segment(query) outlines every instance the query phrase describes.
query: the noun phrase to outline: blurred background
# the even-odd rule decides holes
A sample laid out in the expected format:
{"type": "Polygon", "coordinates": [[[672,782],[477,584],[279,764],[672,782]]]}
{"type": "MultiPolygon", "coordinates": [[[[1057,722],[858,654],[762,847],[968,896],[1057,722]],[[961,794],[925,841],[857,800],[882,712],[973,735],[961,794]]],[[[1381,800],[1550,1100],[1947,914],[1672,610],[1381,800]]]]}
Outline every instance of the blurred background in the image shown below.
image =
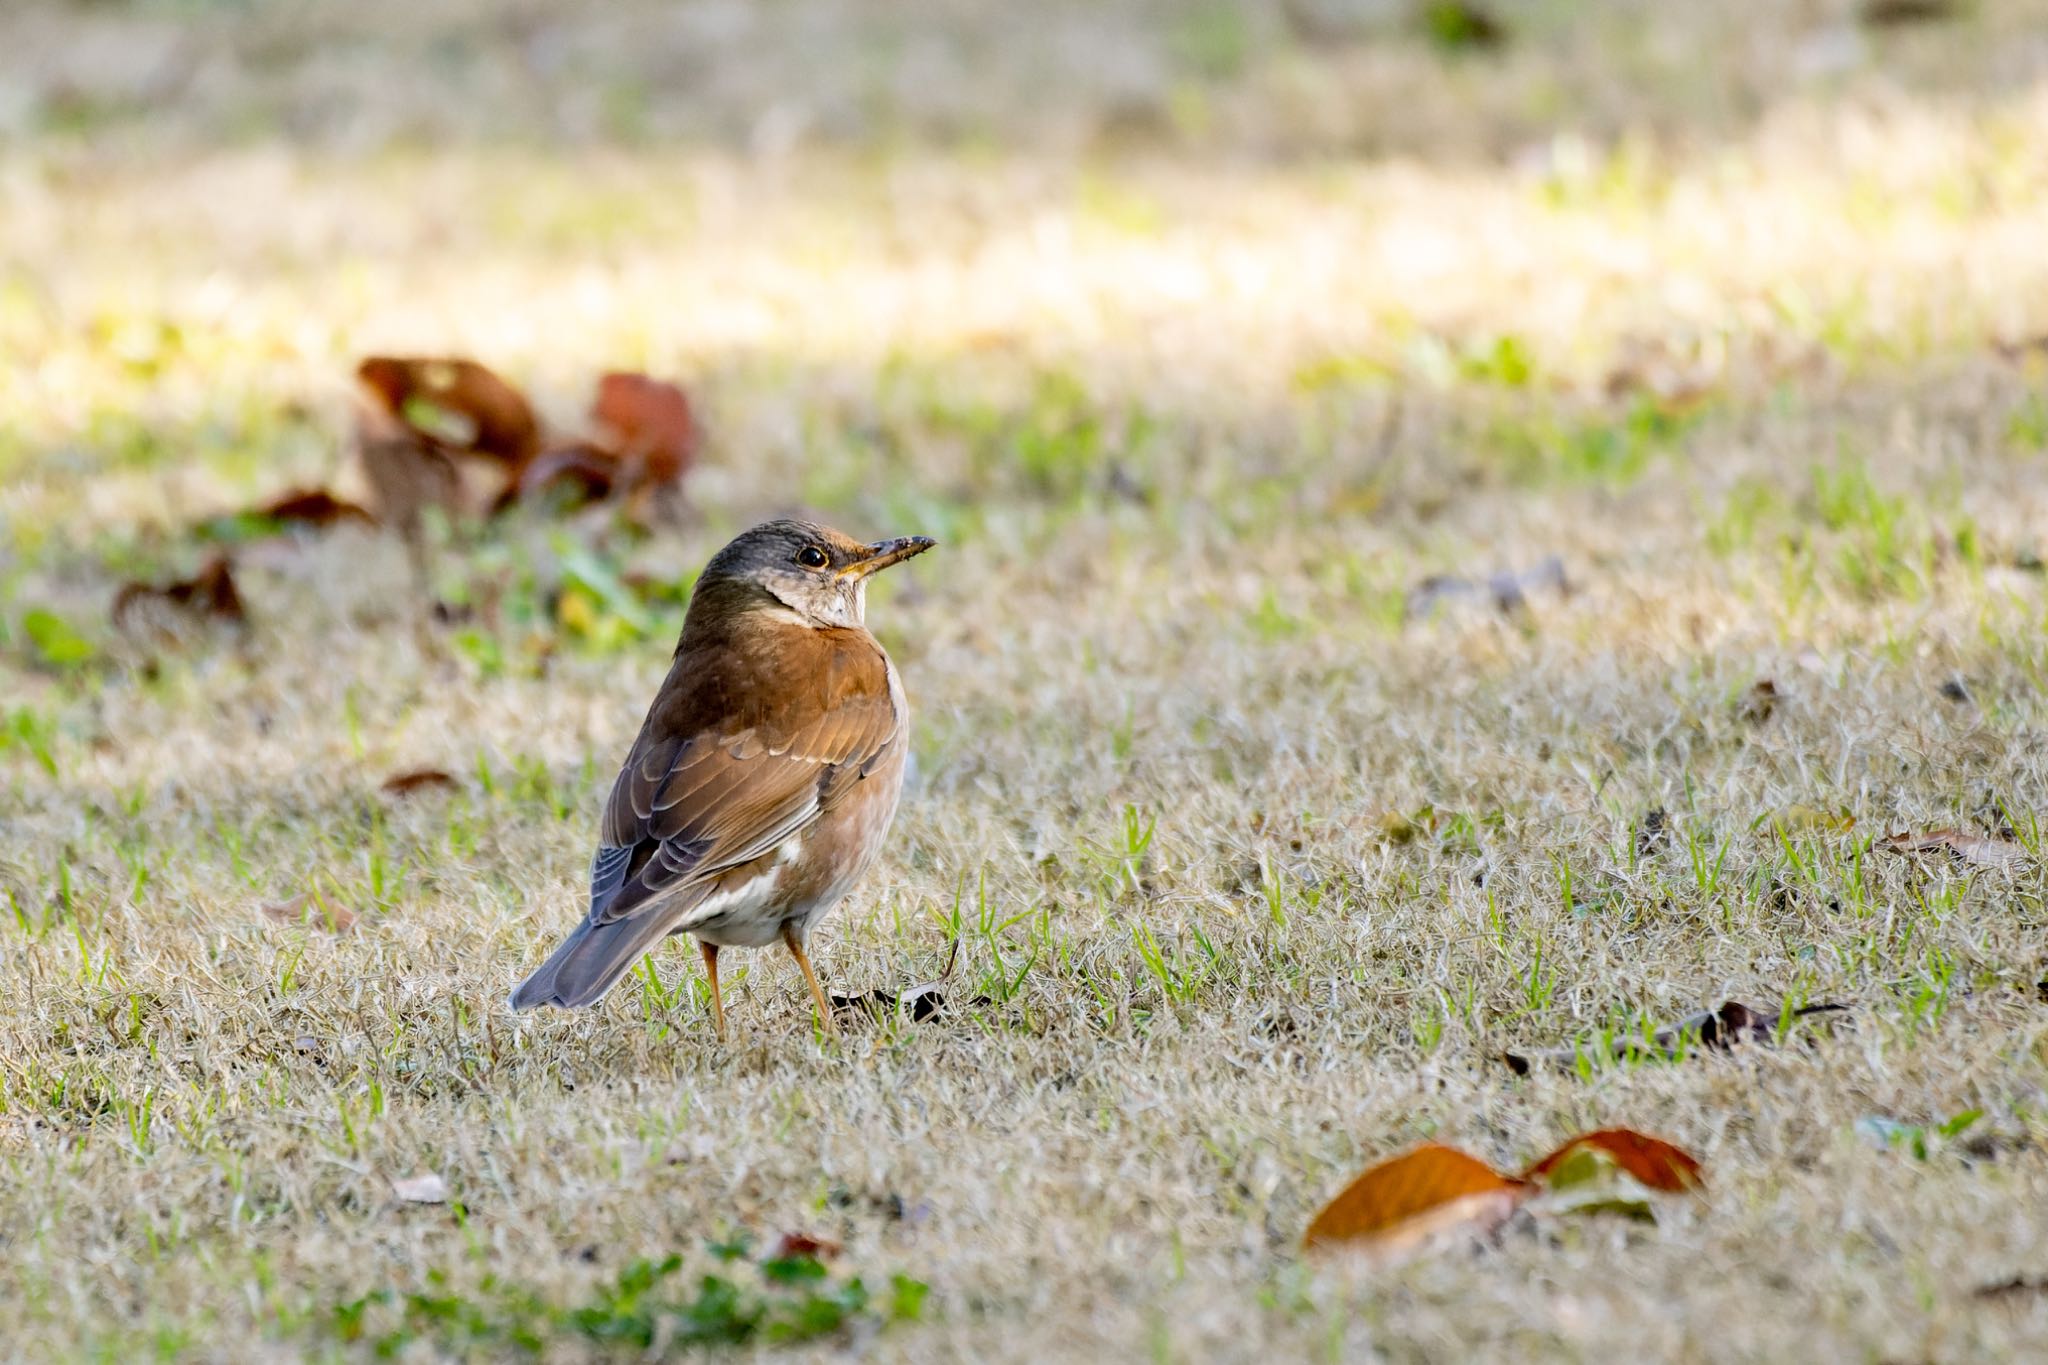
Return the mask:
{"type": "MultiPolygon", "coordinates": [[[[1649,388],[1669,399],[1789,367],[2021,342],[2044,325],[2042,219],[2048,9],[2027,0],[1861,0],[1704,4],[1297,0],[1126,4],[644,3],[19,0],[0,14],[0,458],[10,530],[28,536],[198,515],[277,485],[321,480],[337,463],[353,361],[373,351],[471,354],[531,388],[544,413],[573,422],[595,370],[633,367],[688,381],[711,436],[694,502],[731,520],[775,500],[889,515],[870,474],[895,462],[929,493],[1207,492],[1201,449],[1222,423],[1235,447],[1226,484],[1354,439],[1353,462],[1380,460],[1387,394],[1538,392],[1545,406],[1649,388]]],[[[1480,431],[1490,467],[1541,456],[1480,431]]]]}

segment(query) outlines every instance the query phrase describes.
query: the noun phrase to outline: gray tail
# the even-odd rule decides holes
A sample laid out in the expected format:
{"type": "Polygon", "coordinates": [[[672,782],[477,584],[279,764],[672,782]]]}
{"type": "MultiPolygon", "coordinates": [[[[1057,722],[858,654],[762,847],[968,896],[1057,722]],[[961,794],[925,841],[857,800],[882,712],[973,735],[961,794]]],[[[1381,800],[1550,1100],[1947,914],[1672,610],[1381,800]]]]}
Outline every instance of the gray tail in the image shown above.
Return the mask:
{"type": "Polygon", "coordinates": [[[510,998],[511,1009],[521,1011],[547,1005],[565,1008],[582,1008],[598,1002],[653,944],[666,935],[670,925],[669,916],[642,914],[600,924],[585,920],[555,951],[542,966],[517,987],[510,998]]]}

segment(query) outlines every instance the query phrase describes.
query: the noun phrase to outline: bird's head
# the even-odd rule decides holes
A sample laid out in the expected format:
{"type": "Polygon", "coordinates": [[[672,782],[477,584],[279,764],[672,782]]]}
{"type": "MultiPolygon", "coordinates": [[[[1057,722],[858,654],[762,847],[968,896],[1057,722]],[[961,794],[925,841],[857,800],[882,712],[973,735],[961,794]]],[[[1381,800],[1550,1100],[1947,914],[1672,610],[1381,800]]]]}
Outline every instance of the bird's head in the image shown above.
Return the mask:
{"type": "Polygon", "coordinates": [[[917,535],[865,544],[831,528],[800,520],[788,519],[765,522],[739,535],[712,558],[701,577],[693,601],[719,600],[726,607],[784,609],[812,627],[863,626],[866,582],[875,573],[933,547],[935,540],[917,535]]]}

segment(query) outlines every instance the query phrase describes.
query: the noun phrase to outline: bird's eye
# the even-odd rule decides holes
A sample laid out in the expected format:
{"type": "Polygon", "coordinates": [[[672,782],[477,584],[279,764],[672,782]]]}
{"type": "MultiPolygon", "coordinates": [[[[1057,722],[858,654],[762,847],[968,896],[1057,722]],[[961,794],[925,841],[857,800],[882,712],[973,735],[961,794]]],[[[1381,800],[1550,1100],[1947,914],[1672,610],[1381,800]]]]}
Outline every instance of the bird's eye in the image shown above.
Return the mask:
{"type": "Polygon", "coordinates": [[[806,568],[816,569],[826,567],[829,558],[818,546],[810,545],[800,550],[795,557],[797,563],[806,568]]]}

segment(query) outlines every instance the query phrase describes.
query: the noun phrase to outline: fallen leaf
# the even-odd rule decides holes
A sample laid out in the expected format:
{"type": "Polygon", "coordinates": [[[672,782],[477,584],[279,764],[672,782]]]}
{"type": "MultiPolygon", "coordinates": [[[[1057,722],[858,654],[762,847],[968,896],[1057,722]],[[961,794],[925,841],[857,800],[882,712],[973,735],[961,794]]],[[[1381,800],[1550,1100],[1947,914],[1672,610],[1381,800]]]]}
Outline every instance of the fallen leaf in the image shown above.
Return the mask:
{"type": "Polygon", "coordinates": [[[686,393],[676,385],[636,373],[614,372],[601,376],[591,412],[592,421],[612,438],[607,444],[626,473],[621,482],[629,489],[679,483],[694,461],[700,433],[686,393]]]}
{"type": "Polygon", "coordinates": [[[302,894],[287,901],[263,906],[262,914],[274,923],[291,926],[306,925],[327,930],[338,935],[350,931],[357,921],[357,915],[344,906],[306,894],[302,894]]]}
{"type": "Polygon", "coordinates": [[[1901,853],[1946,851],[1964,863],[1980,867],[2012,867],[2030,857],[2024,846],[2011,840],[1978,835],[1955,829],[1943,829],[1921,834],[1909,833],[1895,834],[1878,841],[1879,846],[1901,853]]]}
{"type": "MultiPolygon", "coordinates": [[[[1633,1038],[1615,1040],[1611,1056],[1623,1061],[1650,1059],[1670,1060],[1704,1051],[1727,1051],[1742,1043],[1775,1041],[1790,1021],[1812,1015],[1846,1012],[1849,1006],[1831,1003],[1761,1010],[1731,999],[1714,1010],[1702,1011],[1656,1030],[1648,1040],[1633,1038]]],[[[1563,1048],[1503,1054],[1503,1060],[1516,1074],[1527,1075],[1538,1064],[1574,1070],[1582,1059],[1579,1049],[1563,1048]]]]}
{"type": "Polygon", "coordinates": [[[1680,1192],[1698,1187],[1702,1182],[1701,1163],[1684,1150],[1668,1142],[1628,1129],[1595,1130],[1572,1138],[1524,1172],[1522,1179],[1556,1185],[1584,1182],[1584,1172],[1578,1172],[1570,1183],[1557,1178],[1575,1158],[1590,1151],[1612,1161],[1619,1169],[1646,1188],[1665,1192],[1680,1192]]]}
{"type": "Polygon", "coordinates": [[[824,1260],[840,1255],[844,1249],[841,1244],[832,1240],[803,1233],[784,1233],[773,1243],[765,1260],[780,1260],[796,1257],[824,1260]]]}
{"type": "Polygon", "coordinates": [[[449,1192],[445,1182],[438,1174],[428,1172],[392,1181],[393,1194],[402,1202],[424,1204],[442,1204],[448,1202],[449,1192]]]}
{"type": "Polygon", "coordinates": [[[433,445],[495,459],[511,467],[525,463],[539,445],[539,427],[525,394],[484,366],[470,359],[372,356],[359,363],[357,377],[364,390],[390,416],[433,445]]]}
{"type": "Polygon", "coordinates": [[[609,452],[590,442],[578,441],[549,447],[522,468],[494,505],[493,512],[503,512],[515,503],[556,487],[572,486],[581,492],[581,501],[598,501],[610,497],[618,480],[617,462],[609,452]]]}
{"type": "Polygon", "coordinates": [[[217,554],[207,561],[193,577],[158,586],[135,582],[126,583],[115,596],[110,613],[116,628],[126,628],[130,614],[145,602],[158,601],[196,616],[246,623],[247,613],[233,577],[230,563],[226,556],[217,554]]]}
{"type": "Polygon", "coordinates": [[[400,773],[385,780],[380,786],[380,792],[391,795],[409,795],[428,789],[457,789],[461,785],[453,775],[443,770],[435,769],[422,769],[400,773]]]}
{"type": "MultiPolygon", "coordinates": [[[[831,995],[828,999],[834,1012],[861,1012],[878,1021],[902,1016],[914,1023],[922,1022],[938,1013],[944,1007],[944,997],[939,989],[950,976],[957,959],[959,944],[955,938],[945,965],[938,977],[892,993],[881,989],[853,995],[831,995]]],[[[973,1002],[980,1005],[990,1003],[984,996],[973,1002]]]]}
{"type": "Polygon", "coordinates": [[[373,525],[376,520],[368,510],[354,503],[340,499],[324,489],[294,489],[252,509],[254,515],[279,524],[301,524],[326,527],[345,522],[373,525]]]}
{"type": "Polygon", "coordinates": [[[193,526],[194,534],[206,540],[236,542],[263,540],[299,527],[325,529],[346,522],[375,526],[376,518],[365,508],[339,498],[321,488],[293,488],[265,502],[238,512],[212,517],[193,526]]]}
{"type": "Polygon", "coordinates": [[[1432,1142],[1369,1167],[1326,1204],[1303,1235],[1305,1249],[1346,1245],[1369,1253],[1377,1259],[1390,1260],[1409,1254],[1437,1239],[1459,1231],[1483,1233],[1507,1218],[1534,1190],[1527,1182],[1500,1174],[1485,1163],[1455,1149],[1432,1142]]]}
{"type": "Polygon", "coordinates": [[[636,373],[614,372],[601,376],[589,415],[596,432],[591,438],[561,440],[542,450],[525,463],[497,501],[494,511],[502,512],[515,503],[556,487],[575,486],[586,503],[622,495],[630,501],[633,515],[639,516],[653,498],[675,494],[695,458],[700,434],[689,400],[681,387],[636,373]]]}

